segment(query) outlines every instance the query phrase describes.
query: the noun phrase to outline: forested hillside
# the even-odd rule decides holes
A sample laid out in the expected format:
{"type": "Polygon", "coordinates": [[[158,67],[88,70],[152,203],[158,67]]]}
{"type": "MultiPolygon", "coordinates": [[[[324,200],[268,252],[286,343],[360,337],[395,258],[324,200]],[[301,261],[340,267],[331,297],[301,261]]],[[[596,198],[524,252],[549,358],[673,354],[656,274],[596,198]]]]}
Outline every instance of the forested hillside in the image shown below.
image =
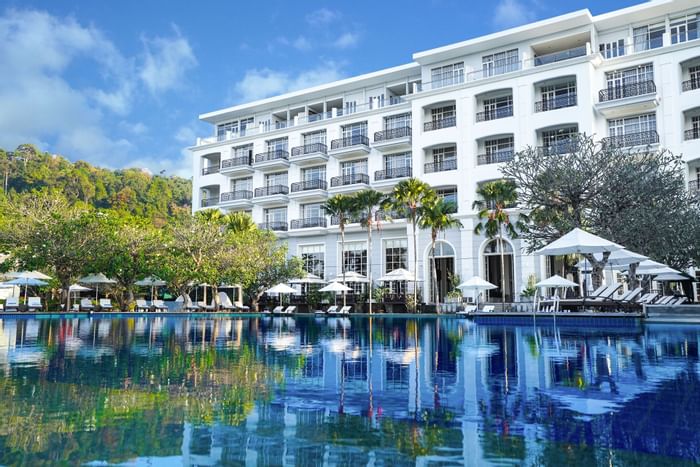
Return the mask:
{"type": "Polygon", "coordinates": [[[82,201],[97,208],[108,209],[115,209],[154,220],[167,218],[181,212],[189,212],[191,204],[191,181],[180,177],[155,175],[150,174],[140,169],[111,170],[97,167],[82,161],[73,163],[63,157],[43,152],[31,145],[22,145],[14,150],[0,150],[0,182],[3,194],[23,193],[34,190],[46,189],[60,191],[70,201],[82,201]]]}

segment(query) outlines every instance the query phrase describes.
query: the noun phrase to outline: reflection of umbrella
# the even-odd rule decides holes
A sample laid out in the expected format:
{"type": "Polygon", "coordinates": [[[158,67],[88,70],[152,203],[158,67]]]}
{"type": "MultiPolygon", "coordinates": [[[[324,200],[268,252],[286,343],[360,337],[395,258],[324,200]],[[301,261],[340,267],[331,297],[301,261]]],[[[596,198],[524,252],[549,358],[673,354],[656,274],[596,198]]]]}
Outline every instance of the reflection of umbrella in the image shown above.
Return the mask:
{"type": "Polygon", "coordinates": [[[457,288],[467,290],[472,290],[474,293],[474,297],[475,303],[478,310],[478,299],[479,293],[483,290],[490,290],[498,288],[497,286],[485,280],[478,276],[473,276],[473,277],[462,283],[457,286],[457,288]]]}
{"type": "Polygon", "coordinates": [[[415,275],[411,272],[402,268],[399,268],[394,270],[379,278],[378,280],[384,282],[401,281],[416,282],[415,275]]]}
{"type": "Polygon", "coordinates": [[[296,293],[296,289],[293,288],[283,283],[280,283],[265,291],[265,292],[269,294],[274,293],[280,295],[280,304],[281,306],[282,299],[281,294],[289,294],[296,293]]]}
{"type": "Polygon", "coordinates": [[[334,301],[335,299],[334,305],[337,305],[337,293],[351,291],[352,289],[338,282],[331,282],[326,286],[320,289],[319,288],[319,292],[334,292],[334,301]]]}
{"type": "Polygon", "coordinates": [[[553,256],[577,253],[598,253],[611,252],[622,249],[622,246],[598,236],[597,236],[578,228],[576,228],[565,235],[546,246],[536,251],[536,254],[553,256]]]}
{"type": "Polygon", "coordinates": [[[95,274],[89,275],[79,279],[78,282],[82,283],[91,284],[95,284],[95,290],[96,294],[95,298],[98,299],[99,293],[99,284],[114,284],[117,282],[108,278],[102,273],[95,274]]]}
{"type": "Polygon", "coordinates": [[[19,277],[9,281],[4,282],[4,284],[9,285],[14,285],[25,286],[25,302],[27,298],[27,290],[29,286],[45,286],[49,284],[45,282],[36,278],[28,277],[19,277]]]}

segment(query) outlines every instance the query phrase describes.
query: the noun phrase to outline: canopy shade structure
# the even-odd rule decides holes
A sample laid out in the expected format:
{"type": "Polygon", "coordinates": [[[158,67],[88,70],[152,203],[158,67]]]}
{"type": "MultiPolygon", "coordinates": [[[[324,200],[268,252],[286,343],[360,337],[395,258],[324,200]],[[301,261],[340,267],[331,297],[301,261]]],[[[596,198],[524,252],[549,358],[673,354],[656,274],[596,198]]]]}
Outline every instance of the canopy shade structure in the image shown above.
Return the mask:
{"type": "Polygon", "coordinates": [[[379,278],[378,280],[384,282],[401,281],[416,282],[415,276],[413,273],[403,268],[399,268],[394,270],[379,278]]]}
{"type": "Polygon", "coordinates": [[[611,252],[622,249],[622,246],[578,228],[576,228],[565,235],[546,246],[535,252],[536,254],[553,256],[577,253],[600,253],[611,252]]]}
{"type": "Polygon", "coordinates": [[[78,292],[91,291],[92,289],[80,285],[76,283],[77,284],[72,284],[68,289],[69,292],[78,292]]]}
{"type": "Polygon", "coordinates": [[[6,276],[14,278],[27,278],[43,280],[50,280],[51,277],[38,271],[22,271],[18,272],[11,272],[6,274],[6,276]]]}
{"type": "Polygon", "coordinates": [[[356,272],[352,271],[346,271],[344,278],[342,274],[338,274],[336,278],[332,279],[332,281],[344,282],[348,283],[349,282],[369,282],[369,279],[365,276],[356,272]]]}
{"type": "Polygon", "coordinates": [[[10,286],[14,286],[16,285],[25,287],[24,295],[26,300],[28,292],[28,286],[45,286],[49,284],[37,278],[31,277],[23,277],[18,277],[9,281],[4,282],[5,285],[10,286]]]}
{"type": "Polygon", "coordinates": [[[320,289],[319,288],[319,292],[336,292],[336,293],[352,291],[353,289],[339,282],[333,282],[330,283],[326,286],[320,289]]]}
{"type": "Polygon", "coordinates": [[[672,274],[680,274],[680,271],[671,268],[664,264],[651,260],[646,260],[638,264],[637,270],[637,274],[644,275],[672,274]]]}
{"type": "Polygon", "coordinates": [[[694,281],[694,279],[690,277],[681,274],[673,273],[663,273],[665,274],[660,274],[653,278],[656,281],[694,281]]]}
{"type": "Polygon", "coordinates": [[[545,288],[568,287],[578,287],[578,284],[574,282],[564,278],[558,275],[554,275],[550,277],[535,284],[536,287],[545,288]]]}
{"type": "Polygon", "coordinates": [[[473,277],[462,283],[457,286],[457,288],[467,290],[472,290],[475,304],[478,310],[478,303],[479,295],[482,290],[490,290],[498,288],[497,286],[485,280],[478,276],[473,276],[473,277]]]}
{"type": "MultiPolygon", "coordinates": [[[[611,251],[606,264],[612,266],[627,266],[634,263],[639,263],[648,259],[646,256],[624,249],[611,251]]],[[[575,265],[576,268],[586,270],[591,268],[591,263],[584,258],[575,265]]],[[[598,253],[593,256],[599,261],[602,261],[603,257],[603,253],[598,253]]]]}
{"type": "Polygon", "coordinates": [[[326,282],[321,278],[317,275],[307,272],[303,277],[290,280],[290,283],[311,284],[325,284],[326,282]]]}
{"type": "Polygon", "coordinates": [[[293,288],[285,284],[281,283],[280,283],[265,291],[267,293],[283,294],[287,294],[296,293],[296,289],[293,288]]]}
{"type": "Polygon", "coordinates": [[[140,286],[145,286],[154,287],[163,286],[167,285],[166,281],[164,281],[155,276],[149,276],[136,282],[133,284],[140,286]]]}
{"type": "Polygon", "coordinates": [[[114,284],[117,282],[108,278],[102,273],[98,273],[83,277],[78,280],[79,283],[91,284],[95,284],[95,298],[98,299],[99,295],[99,284],[114,284]]]}

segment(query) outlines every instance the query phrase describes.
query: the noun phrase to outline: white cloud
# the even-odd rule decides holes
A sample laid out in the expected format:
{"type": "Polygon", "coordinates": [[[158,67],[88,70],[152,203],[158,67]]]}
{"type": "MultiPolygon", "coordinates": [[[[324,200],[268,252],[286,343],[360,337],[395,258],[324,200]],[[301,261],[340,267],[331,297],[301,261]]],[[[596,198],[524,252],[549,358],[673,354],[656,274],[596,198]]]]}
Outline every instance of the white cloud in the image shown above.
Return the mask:
{"type": "Polygon", "coordinates": [[[142,135],[148,132],[148,128],[145,124],[141,122],[131,123],[126,121],[122,121],[118,125],[126,131],[132,134],[137,136],[142,135]]]}
{"type": "Polygon", "coordinates": [[[149,91],[154,94],[178,88],[182,83],[186,73],[197,65],[197,60],[187,39],[181,36],[175,28],[175,37],[166,38],[158,37],[151,39],[147,38],[143,39],[145,49],[144,62],[138,74],[149,91]]]}
{"type": "Polygon", "coordinates": [[[114,91],[110,92],[99,89],[92,90],[87,93],[100,105],[119,115],[125,115],[130,112],[133,98],[133,87],[132,83],[128,81],[124,81],[120,87],[114,91]]]}
{"type": "Polygon", "coordinates": [[[505,28],[516,26],[531,22],[536,20],[535,5],[529,5],[519,0],[501,0],[496,6],[493,19],[493,23],[496,27],[505,28]]]}
{"type": "Polygon", "coordinates": [[[311,49],[312,47],[311,43],[307,38],[303,36],[298,36],[292,43],[293,47],[301,51],[306,51],[311,49]]]}
{"type": "Polygon", "coordinates": [[[306,19],[307,23],[313,26],[320,26],[328,24],[341,18],[341,13],[337,11],[326,8],[321,8],[306,15],[306,19]]]}
{"type": "Polygon", "coordinates": [[[184,145],[193,145],[197,137],[197,133],[192,127],[188,126],[182,126],[176,131],[174,136],[176,141],[184,145]]]}
{"type": "Polygon", "coordinates": [[[272,70],[268,68],[260,69],[253,69],[246,71],[243,79],[235,84],[233,89],[235,100],[247,102],[256,100],[271,96],[318,85],[341,79],[344,75],[339,64],[335,62],[326,62],[314,68],[295,75],[288,72],[272,70]]]}
{"type": "Polygon", "coordinates": [[[360,37],[359,33],[353,32],[346,32],[337,38],[333,43],[334,47],[345,49],[343,48],[349,48],[355,46],[359,41],[360,37]]]}

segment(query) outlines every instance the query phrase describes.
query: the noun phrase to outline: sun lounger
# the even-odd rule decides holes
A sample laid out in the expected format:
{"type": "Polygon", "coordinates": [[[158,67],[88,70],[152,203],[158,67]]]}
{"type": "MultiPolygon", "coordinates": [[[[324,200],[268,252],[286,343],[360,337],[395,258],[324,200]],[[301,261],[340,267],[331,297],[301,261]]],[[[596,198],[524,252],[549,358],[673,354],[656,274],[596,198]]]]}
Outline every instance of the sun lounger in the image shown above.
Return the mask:
{"type": "Polygon", "coordinates": [[[207,305],[205,301],[199,301],[198,304],[200,310],[208,312],[212,312],[215,311],[215,300],[212,299],[212,300],[211,304],[207,305]]]}
{"type": "Polygon", "coordinates": [[[80,302],[80,310],[83,311],[93,311],[95,310],[95,306],[93,305],[91,300],[87,298],[83,298],[80,302]]]}
{"type": "Polygon", "coordinates": [[[481,311],[484,313],[489,313],[494,311],[495,307],[494,305],[485,305],[482,309],[481,311]]]}
{"type": "Polygon", "coordinates": [[[662,296],[662,297],[657,300],[657,301],[652,304],[656,305],[666,305],[675,297],[671,296],[662,296]]]}
{"type": "Polygon", "coordinates": [[[350,314],[352,307],[353,306],[347,305],[345,306],[344,306],[339,310],[337,314],[344,315],[350,314]]]}
{"type": "Polygon", "coordinates": [[[282,306],[277,306],[272,310],[272,314],[282,314],[284,310],[284,307],[282,306]]]}
{"type": "Polygon", "coordinates": [[[19,311],[19,298],[17,297],[9,297],[6,299],[5,306],[5,310],[6,312],[13,311],[19,311]]]}
{"type": "Polygon", "coordinates": [[[152,304],[154,311],[159,312],[166,312],[168,311],[168,307],[166,306],[162,300],[154,300],[153,299],[152,304]]]}
{"type": "Polygon", "coordinates": [[[688,301],[687,297],[679,297],[679,298],[675,300],[676,301],[672,303],[671,306],[678,306],[688,301]]]}
{"type": "Polygon", "coordinates": [[[41,311],[43,308],[40,297],[28,297],[27,302],[28,311],[41,311]]]}
{"type": "Polygon", "coordinates": [[[113,310],[113,306],[110,299],[106,298],[102,298],[104,299],[99,299],[99,306],[102,311],[111,311],[113,310]]]}
{"type": "Polygon", "coordinates": [[[295,312],[296,308],[296,306],[290,305],[284,310],[284,314],[292,314],[295,312]]]}
{"type": "Polygon", "coordinates": [[[143,311],[146,312],[150,311],[151,309],[146,300],[141,299],[137,299],[136,302],[136,311],[139,312],[143,311]]]}
{"type": "Polygon", "coordinates": [[[224,292],[220,292],[218,293],[220,304],[220,308],[225,311],[236,311],[237,307],[232,303],[228,295],[224,292]]]}
{"type": "Polygon", "coordinates": [[[467,305],[462,309],[457,311],[456,314],[459,315],[467,315],[472,313],[476,311],[477,309],[476,305],[467,305]]]}
{"type": "Polygon", "coordinates": [[[184,303],[184,307],[185,311],[189,312],[193,312],[200,311],[200,308],[199,304],[194,304],[191,299],[188,295],[184,295],[183,297],[184,303]]]}
{"type": "Polygon", "coordinates": [[[338,306],[336,305],[332,305],[334,306],[330,306],[325,312],[325,313],[330,314],[337,314],[338,312],[338,306]]]}

